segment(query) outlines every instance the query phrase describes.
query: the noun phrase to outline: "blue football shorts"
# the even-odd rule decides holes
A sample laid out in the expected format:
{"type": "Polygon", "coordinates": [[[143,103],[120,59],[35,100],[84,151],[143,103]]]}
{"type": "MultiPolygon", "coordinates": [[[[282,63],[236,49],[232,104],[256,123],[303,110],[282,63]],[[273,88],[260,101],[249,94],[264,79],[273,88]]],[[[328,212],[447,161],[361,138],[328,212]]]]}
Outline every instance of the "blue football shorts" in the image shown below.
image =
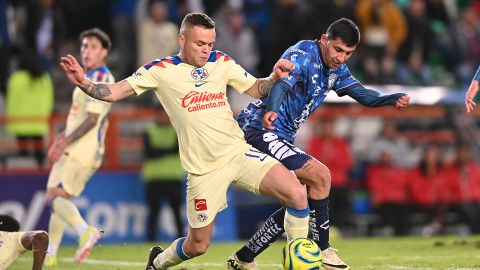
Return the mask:
{"type": "Polygon", "coordinates": [[[287,169],[292,170],[300,169],[308,160],[312,159],[312,157],[296,146],[291,142],[285,139],[270,131],[266,130],[259,130],[251,128],[244,130],[245,138],[250,145],[263,152],[271,156],[276,159],[284,165],[287,169]]]}

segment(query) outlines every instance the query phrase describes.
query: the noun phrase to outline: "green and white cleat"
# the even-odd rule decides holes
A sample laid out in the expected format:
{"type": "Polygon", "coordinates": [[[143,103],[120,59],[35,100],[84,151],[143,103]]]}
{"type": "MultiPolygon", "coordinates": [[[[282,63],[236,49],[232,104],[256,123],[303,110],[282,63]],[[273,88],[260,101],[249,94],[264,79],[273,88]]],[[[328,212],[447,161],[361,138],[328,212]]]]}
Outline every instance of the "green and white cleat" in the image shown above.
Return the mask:
{"type": "Polygon", "coordinates": [[[100,237],[100,232],[95,228],[91,226],[81,235],[81,236],[79,240],[79,246],[76,253],[74,260],[75,262],[79,263],[83,262],[87,258],[89,254],[89,250],[93,247],[100,237]]]}

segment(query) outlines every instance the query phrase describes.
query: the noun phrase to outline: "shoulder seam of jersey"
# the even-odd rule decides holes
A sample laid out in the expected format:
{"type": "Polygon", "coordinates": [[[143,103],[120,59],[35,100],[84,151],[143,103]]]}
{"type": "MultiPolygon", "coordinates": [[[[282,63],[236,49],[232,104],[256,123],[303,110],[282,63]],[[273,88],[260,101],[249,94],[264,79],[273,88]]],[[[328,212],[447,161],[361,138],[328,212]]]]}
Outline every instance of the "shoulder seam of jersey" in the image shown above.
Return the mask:
{"type": "Polygon", "coordinates": [[[221,51],[216,50],[211,52],[209,58],[207,62],[215,62],[221,58],[223,55],[224,57],[224,62],[226,62],[230,60],[232,60],[232,58],[230,57],[225,53],[221,51]]]}
{"type": "Polygon", "coordinates": [[[176,65],[180,64],[182,62],[178,56],[169,56],[171,57],[167,57],[160,59],[156,59],[151,61],[147,63],[142,67],[148,70],[154,66],[165,68],[166,68],[165,63],[176,65]]]}

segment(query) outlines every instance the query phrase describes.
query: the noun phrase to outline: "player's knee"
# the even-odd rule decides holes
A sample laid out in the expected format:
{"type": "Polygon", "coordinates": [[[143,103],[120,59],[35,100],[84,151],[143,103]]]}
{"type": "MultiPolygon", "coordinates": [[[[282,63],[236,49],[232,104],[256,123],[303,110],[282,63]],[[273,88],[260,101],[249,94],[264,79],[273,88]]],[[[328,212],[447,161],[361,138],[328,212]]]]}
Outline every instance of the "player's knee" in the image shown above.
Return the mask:
{"type": "Polygon", "coordinates": [[[309,198],[318,200],[326,197],[329,195],[331,187],[331,175],[329,170],[326,166],[322,165],[323,166],[317,166],[312,175],[307,183],[308,187],[308,194],[309,198]]]}
{"type": "Polygon", "coordinates": [[[320,164],[319,166],[314,167],[314,169],[312,173],[312,176],[308,184],[307,184],[310,188],[319,189],[329,188],[331,184],[331,174],[329,169],[325,166],[320,164]]]}
{"type": "Polygon", "coordinates": [[[290,188],[289,201],[285,203],[288,203],[286,204],[295,208],[302,209],[306,207],[307,205],[307,192],[305,186],[301,185],[294,185],[296,186],[290,188]]]}
{"type": "Polygon", "coordinates": [[[320,170],[318,173],[318,178],[320,179],[320,183],[324,186],[330,186],[331,182],[331,174],[329,169],[325,167],[325,170],[320,170]]]}
{"type": "Polygon", "coordinates": [[[56,187],[54,188],[49,188],[45,196],[45,204],[50,207],[55,199],[55,198],[59,197],[70,198],[70,195],[62,188],[56,187]]]}
{"type": "Polygon", "coordinates": [[[54,199],[57,195],[56,194],[53,190],[49,189],[46,194],[45,197],[44,201],[45,205],[49,206],[50,205],[51,205],[54,199]]]}

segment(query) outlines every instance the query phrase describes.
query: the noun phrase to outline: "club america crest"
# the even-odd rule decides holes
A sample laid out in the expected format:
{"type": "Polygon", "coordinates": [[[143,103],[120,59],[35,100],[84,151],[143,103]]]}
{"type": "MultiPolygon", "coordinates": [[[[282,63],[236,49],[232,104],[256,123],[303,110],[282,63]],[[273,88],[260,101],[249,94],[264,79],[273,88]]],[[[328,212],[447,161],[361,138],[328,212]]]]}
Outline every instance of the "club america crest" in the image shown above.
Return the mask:
{"type": "Polygon", "coordinates": [[[208,220],[208,216],[207,214],[202,212],[203,213],[199,213],[197,216],[197,219],[201,222],[206,222],[208,220]]]}
{"type": "Polygon", "coordinates": [[[202,68],[195,68],[197,69],[193,69],[191,73],[192,78],[196,80],[205,80],[208,76],[209,75],[206,69],[202,68]]]}

